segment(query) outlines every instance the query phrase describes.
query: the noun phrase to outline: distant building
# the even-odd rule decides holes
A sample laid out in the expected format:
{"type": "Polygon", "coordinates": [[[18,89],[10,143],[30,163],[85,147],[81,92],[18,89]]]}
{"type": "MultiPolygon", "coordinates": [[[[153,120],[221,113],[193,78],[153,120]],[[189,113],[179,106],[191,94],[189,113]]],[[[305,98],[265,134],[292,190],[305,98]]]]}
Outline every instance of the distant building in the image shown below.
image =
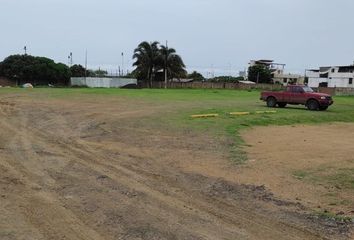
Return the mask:
{"type": "Polygon", "coordinates": [[[320,87],[341,87],[354,88],[353,80],[354,78],[354,65],[348,65],[346,66],[341,66],[321,67],[318,69],[306,70],[306,75],[308,79],[308,85],[315,88],[320,87]]]}
{"type": "Polygon", "coordinates": [[[304,77],[298,74],[295,74],[285,73],[285,68],[286,64],[278,63],[276,63],[272,60],[251,60],[249,64],[250,67],[257,65],[263,65],[270,69],[272,76],[273,83],[278,84],[288,85],[289,84],[303,84],[304,82],[304,77]]]}

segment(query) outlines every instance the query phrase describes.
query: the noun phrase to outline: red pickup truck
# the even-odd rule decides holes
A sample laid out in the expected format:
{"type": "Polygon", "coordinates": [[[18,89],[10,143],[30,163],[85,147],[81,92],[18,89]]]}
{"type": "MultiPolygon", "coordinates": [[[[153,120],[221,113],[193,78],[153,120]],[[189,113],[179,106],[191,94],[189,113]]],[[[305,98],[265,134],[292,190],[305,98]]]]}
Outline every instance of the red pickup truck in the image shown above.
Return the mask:
{"type": "Polygon", "coordinates": [[[302,85],[288,85],[285,91],[278,92],[272,91],[266,91],[261,93],[261,97],[260,99],[266,102],[268,107],[275,107],[277,106],[283,108],[288,104],[297,105],[305,105],[308,109],[313,111],[320,110],[322,111],[327,110],[328,107],[333,104],[333,100],[331,96],[327,94],[319,93],[314,92],[310,87],[302,85]]]}

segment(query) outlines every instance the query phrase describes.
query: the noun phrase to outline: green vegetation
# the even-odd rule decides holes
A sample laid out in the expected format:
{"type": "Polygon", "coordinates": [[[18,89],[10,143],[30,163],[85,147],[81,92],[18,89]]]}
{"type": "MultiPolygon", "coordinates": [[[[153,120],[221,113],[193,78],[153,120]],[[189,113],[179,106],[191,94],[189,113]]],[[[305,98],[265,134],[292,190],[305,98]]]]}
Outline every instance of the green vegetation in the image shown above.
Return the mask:
{"type": "MultiPolygon", "coordinates": [[[[203,90],[189,89],[171,89],[167,90],[157,89],[142,89],[138,90],[118,89],[91,89],[83,88],[75,89],[66,88],[62,89],[34,89],[28,92],[37,96],[43,95],[55,98],[78,98],[81,96],[90,95],[90,97],[110,97],[131,98],[136,100],[153,106],[158,105],[166,105],[171,106],[167,114],[162,113],[150,117],[149,121],[145,121],[145,124],[154,124],[178,131],[182,129],[190,131],[198,131],[213,135],[217,138],[229,138],[228,144],[231,146],[231,157],[237,163],[243,163],[246,159],[241,149],[243,143],[238,133],[242,129],[255,126],[305,124],[317,124],[331,122],[354,122],[354,97],[335,97],[335,104],[326,111],[308,111],[302,106],[292,106],[282,109],[276,108],[277,113],[273,114],[254,114],[243,116],[232,116],[228,115],[229,112],[242,111],[249,111],[251,112],[269,110],[264,103],[259,100],[259,91],[212,90],[207,89],[203,90]],[[207,114],[210,113],[217,113],[221,116],[217,118],[201,119],[192,119],[189,115],[196,114],[207,114]]],[[[343,178],[336,175],[326,176],[327,180],[333,182],[337,182],[348,187],[351,183],[347,177],[351,173],[342,171],[343,178]]],[[[297,173],[298,177],[307,178],[308,171],[301,173],[297,173]]],[[[21,91],[18,89],[1,89],[0,93],[12,91],[21,91]]]]}
{"type": "Polygon", "coordinates": [[[297,178],[306,181],[316,184],[324,184],[340,189],[350,189],[354,190],[354,168],[342,168],[336,169],[338,168],[324,167],[323,166],[318,168],[305,170],[295,171],[293,175],[297,178]]]}
{"type": "Polygon", "coordinates": [[[354,220],[351,217],[340,215],[335,214],[331,212],[325,211],[319,211],[314,213],[316,214],[316,215],[322,218],[338,221],[337,222],[351,223],[354,220]]]}
{"type": "Polygon", "coordinates": [[[270,69],[268,68],[264,65],[255,65],[248,68],[248,80],[251,81],[259,83],[271,83],[272,81],[272,75],[270,69]]]}
{"type": "Polygon", "coordinates": [[[193,79],[195,81],[203,81],[205,80],[204,76],[200,73],[196,71],[193,71],[193,72],[187,75],[188,80],[189,79],[193,79]]]}
{"type": "Polygon", "coordinates": [[[179,78],[186,77],[187,73],[185,69],[185,65],[181,57],[177,54],[175,49],[162,45],[156,41],[151,43],[147,42],[141,42],[138,46],[134,51],[133,59],[136,61],[132,64],[137,68],[134,71],[134,75],[136,75],[139,80],[142,80],[148,83],[151,88],[152,82],[159,79],[158,78],[159,73],[162,69],[164,76],[160,79],[165,80],[167,86],[167,80],[170,80],[174,78],[179,78]]]}
{"type": "Polygon", "coordinates": [[[67,85],[70,77],[70,71],[68,67],[64,64],[60,63],[56,63],[52,60],[44,57],[37,57],[25,54],[26,55],[14,55],[7,57],[4,61],[0,63],[0,76],[5,77],[13,81],[18,85],[28,82],[32,83],[34,85],[39,85],[58,84],[67,85]]]}
{"type": "Polygon", "coordinates": [[[213,78],[207,80],[209,81],[214,82],[223,82],[238,83],[239,81],[243,81],[246,80],[242,77],[238,77],[226,76],[220,76],[218,77],[213,78]]]}

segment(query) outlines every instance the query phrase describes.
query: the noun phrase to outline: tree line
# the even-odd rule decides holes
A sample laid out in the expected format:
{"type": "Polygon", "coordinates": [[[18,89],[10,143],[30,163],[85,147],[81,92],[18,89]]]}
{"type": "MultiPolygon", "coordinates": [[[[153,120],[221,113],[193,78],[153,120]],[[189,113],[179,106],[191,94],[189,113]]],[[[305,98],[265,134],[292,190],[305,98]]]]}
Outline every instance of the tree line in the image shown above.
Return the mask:
{"type": "MultiPolygon", "coordinates": [[[[69,85],[70,81],[70,77],[102,77],[107,76],[107,72],[103,70],[92,70],[86,69],[81,65],[76,64],[70,67],[62,63],[56,63],[51,59],[44,57],[38,57],[25,54],[23,55],[12,55],[4,59],[0,64],[0,76],[5,77],[13,81],[18,85],[29,82],[35,85],[45,85],[49,84],[58,85],[69,85]]],[[[188,74],[183,60],[181,56],[177,54],[176,50],[158,42],[150,42],[144,41],[139,44],[135,50],[132,57],[134,61],[133,65],[134,71],[126,77],[135,78],[145,83],[146,86],[152,87],[154,81],[164,81],[167,87],[168,82],[174,79],[190,79],[196,81],[206,81],[203,75],[195,71],[188,74]]],[[[269,83],[273,80],[269,69],[261,65],[256,65],[248,68],[248,80],[261,83],[269,83]]],[[[209,81],[218,82],[237,82],[244,79],[228,76],[222,76],[207,80],[209,81]]]]}
{"type": "Polygon", "coordinates": [[[76,64],[70,67],[62,63],[56,63],[51,59],[44,57],[38,57],[25,54],[23,55],[12,55],[4,59],[4,61],[0,62],[0,76],[8,79],[14,81],[16,85],[20,85],[26,83],[31,83],[34,85],[46,85],[50,84],[55,85],[69,85],[70,77],[103,77],[107,75],[107,71],[103,70],[95,70],[86,69],[81,65],[76,64]]]}

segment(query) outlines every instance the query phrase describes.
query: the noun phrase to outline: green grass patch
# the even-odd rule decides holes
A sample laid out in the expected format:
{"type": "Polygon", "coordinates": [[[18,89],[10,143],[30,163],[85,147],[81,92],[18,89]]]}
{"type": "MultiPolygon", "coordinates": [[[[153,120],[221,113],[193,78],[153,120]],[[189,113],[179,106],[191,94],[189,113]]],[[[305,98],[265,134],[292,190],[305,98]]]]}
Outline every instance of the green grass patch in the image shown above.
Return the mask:
{"type": "Polygon", "coordinates": [[[305,170],[299,170],[294,172],[293,175],[295,178],[316,184],[320,184],[334,187],[339,189],[343,189],[354,190],[354,168],[341,168],[337,169],[332,167],[321,167],[321,168],[305,170]]]}
{"type": "Polygon", "coordinates": [[[350,217],[342,215],[338,215],[328,211],[318,211],[314,213],[319,217],[327,219],[334,220],[338,222],[340,222],[349,223],[354,222],[354,219],[350,217]]]}

